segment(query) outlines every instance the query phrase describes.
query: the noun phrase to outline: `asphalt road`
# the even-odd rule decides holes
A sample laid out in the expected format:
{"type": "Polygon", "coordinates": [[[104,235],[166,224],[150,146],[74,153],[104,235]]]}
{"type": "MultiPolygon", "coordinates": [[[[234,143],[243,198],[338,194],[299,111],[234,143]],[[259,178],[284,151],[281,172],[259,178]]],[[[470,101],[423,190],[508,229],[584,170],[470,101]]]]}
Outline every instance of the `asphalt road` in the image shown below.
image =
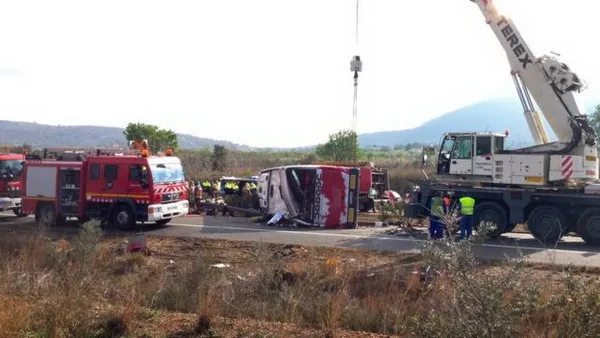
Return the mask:
{"type": "MultiPolygon", "coordinates": [[[[224,217],[209,217],[189,216],[173,220],[168,226],[162,227],[146,225],[144,229],[148,235],[186,237],[197,237],[219,239],[252,241],[289,244],[340,247],[370,250],[408,252],[418,253],[421,246],[428,240],[425,233],[410,236],[386,233],[390,228],[365,228],[332,230],[274,227],[258,224],[248,224],[247,220],[224,217]]],[[[486,259],[513,258],[525,256],[530,263],[537,263],[600,267],[600,248],[589,247],[580,238],[567,236],[554,248],[546,248],[527,234],[507,234],[496,240],[492,240],[482,244],[473,244],[473,251],[477,257],[486,259]]],[[[0,213],[0,231],[19,228],[35,231],[35,226],[31,217],[19,219],[8,213],[0,213]]],[[[76,230],[75,225],[62,230],[66,231],[76,230]]]]}

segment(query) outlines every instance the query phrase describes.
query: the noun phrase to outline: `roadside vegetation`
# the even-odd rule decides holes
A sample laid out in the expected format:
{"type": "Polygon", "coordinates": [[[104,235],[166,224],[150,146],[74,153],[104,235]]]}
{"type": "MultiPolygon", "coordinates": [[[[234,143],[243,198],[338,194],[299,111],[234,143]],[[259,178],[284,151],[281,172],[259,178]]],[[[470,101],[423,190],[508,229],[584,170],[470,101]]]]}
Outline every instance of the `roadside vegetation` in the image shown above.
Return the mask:
{"type": "MultiPolygon", "coordinates": [[[[309,150],[270,151],[266,150],[258,151],[236,151],[217,145],[212,149],[194,150],[179,150],[178,155],[182,160],[186,174],[191,179],[217,179],[222,176],[248,176],[255,175],[262,169],[284,165],[313,164],[321,162],[338,161],[336,162],[352,161],[353,157],[354,147],[358,147],[355,133],[348,131],[341,131],[331,135],[326,143],[309,150]]],[[[391,147],[371,147],[358,149],[356,153],[356,162],[371,162],[377,167],[389,169],[390,178],[390,188],[400,193],[408,192],[412,186],[424,179],[421,169],[421,144],[413,143],[391,147]]]]}
{"type": "Polygon", "coordinates": [[[405,337],[588,337],[600,335],[600,282],[596,271],[531,265],[519,258],[499,263],[478,262],[473,258],[470,245],[445,241],[425,244],[421,254],[390,254],[337,249],[195,239],[149,238],[150,255],[125,252],[123,238],[104,238],[97,222],[87,222],[76,235],[62,237],[37,232],[8,234],[0,238],[0,330],[3,336],[26,337],[204,337],[208,336],[335,337],[394,335],[405,337]]]}
{"type": "MultiPolygon", "coordinates": [[[[236,150],[220,145],[209,148],[192,150],[179,148],[176,135],[173,131],[160,129],[156,126],[140,123],[130,123],[124,131],[124,140],[131,141],[147,139],[151,149],[162,149],[166,147],[176,148],[176,154],[182,161],[187,178],[195,180],[217,179],[223,176],[248,176],[255,175],[262,169],[281,165],[312,164],[322,161],[348,161],[353,159],[354,147],[358,147],[354,132],[344,130],[329,136],[328,141],[314,148],[290,150],[236,150]]],[[[374,145],[358,149],[356,160],[360,162],[373,162],[375,166],[390,169],[390,188],[401,193],[407,191],[410,187],[423,179],[423,175],[421,171],[420,154],[423,145],[418,143],[401,144],[391,147],[374,145]]],[[[34,149],[28,144],[7,149],[5,151],[20,153],[26,151],[30,154],[39,154],[40,149],[34,149]]]]}

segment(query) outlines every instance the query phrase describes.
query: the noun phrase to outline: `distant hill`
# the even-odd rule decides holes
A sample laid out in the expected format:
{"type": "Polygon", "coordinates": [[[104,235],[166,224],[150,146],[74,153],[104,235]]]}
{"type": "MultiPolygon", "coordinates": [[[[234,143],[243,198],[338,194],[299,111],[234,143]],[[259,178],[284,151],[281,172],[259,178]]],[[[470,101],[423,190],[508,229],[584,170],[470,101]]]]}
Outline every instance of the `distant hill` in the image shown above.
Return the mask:
{"type": "MultiPolygon", "coordinates": [[[[35,148],[50,147],[110,147],[118,145],[122,146],[127,144],[123,134],[124,129],[122,128],[95,126],[56,126],[25,122],[19,122],[0,120],[0,145],[21,145],[25,143],[30,144],[35,148]]],[[[198,137],[184,134],[179,134],[178,136],[180,147],[187,149],[195,149],[207,147],[211,147],[215,144],[221,144],[233,149],[250,149],[247,146],[235,144],[231,142],[198,137]]]]}
{"type": "MultiPolygon", "coordinates": [[[[507,129],[511,132],[507,144],[511,146],[525,146],[533,143],[527,124],[523,115],[520,101],[511,99],[494,99],[467,106],[451,112],[446,113],[415,128],[405,130],[378,132],[359,135],[359,142],[362,147],[379,146],[392,146],[414,142],[423,143],[432,143],[437,144],[444,132],[479,131],[489,131],[502,132],[507,129]]],[[[590,114],[597,103],[588,102],[585,107],[590,114]]],[[[550,128],[546,122],[546,129],[551,139],[556,139],[550,128]]]]}
{"type": "MultiPolygon", "coordinates": [[[[442,134],[451,131],[492,131],[503,132],[506,128],[511,132],[507,144],[512,147],[524,146],[532,143],[532,139],[526,122],[523,116],[520,102],[515,99],[495,99],[474,104],[446,113],[415,128],[395,131],[387,131],[363,134],[359,134],[359,142],[361,146],[367,148],[385,146],[391,147],[402,144],[413,143],[438,143],[442,134]]],[[[125,140],[122,128],[95,126],[56,126],[25,122],[19,122],[0,120],[0,145],[14,145],[31,144],[34,148],[49,147],[111,147],[117,145],[125,145],[125,140]]],[[[255,148],[226,141],[203,138],[185,134],[178,134],[179,144],[183,149],[198,149],[220,144],[232,149],[243,150],[268,150],[272,151],[287,150],[313,150],[314,146],[286,148],[279,148],[275,145],[269,148],[255,148]]],[[[598,102],[590,102],[586,104],[587,111],[591,113],[598,102]]],[[[554,138],[551,129],[546,125],[550,137],[554,138]]]]}

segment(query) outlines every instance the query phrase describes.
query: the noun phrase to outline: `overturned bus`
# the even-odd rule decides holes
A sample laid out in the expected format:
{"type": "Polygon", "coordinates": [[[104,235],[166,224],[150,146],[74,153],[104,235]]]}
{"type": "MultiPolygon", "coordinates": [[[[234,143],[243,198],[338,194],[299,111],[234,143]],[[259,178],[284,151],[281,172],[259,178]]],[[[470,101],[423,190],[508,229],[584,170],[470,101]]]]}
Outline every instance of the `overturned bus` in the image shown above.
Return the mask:
{"type": "Polygon", "coordinates": [[[258,186],[258,194],[261,208],[263,212],[269,215],[283,214],[300,224],[331,228],[343,227],[348,228],[355,228],[358,224],[357,214],[359,205],[359,168],[324,165],[295,165],[271,168],[262,170],[259,175],[258,186]]]}

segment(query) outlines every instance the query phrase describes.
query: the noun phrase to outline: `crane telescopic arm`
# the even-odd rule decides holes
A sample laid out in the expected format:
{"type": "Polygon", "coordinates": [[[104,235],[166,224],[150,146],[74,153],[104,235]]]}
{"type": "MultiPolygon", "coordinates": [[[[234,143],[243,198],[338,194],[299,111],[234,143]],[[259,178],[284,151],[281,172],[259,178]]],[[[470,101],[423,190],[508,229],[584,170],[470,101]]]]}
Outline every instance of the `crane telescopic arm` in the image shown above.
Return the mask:
{"type": "Polygon", "coordinates": [[[589,146],[595,145],[596,135],[590,127],[586,116],[580,112],[574,93],[583,91],[583,84],[579,77],[555,57],[546,55],[536,58],[521,36],[511,19],[499,13],[491,0],[469,0],[477,4],[506,53],[511,68],[511,72],[533,137],[537,144],[544,144],[549,142],[544,127],[531,99],[530,93],[557,137],[559,142],[567,144],[559,153],[566,153],[578,146],[582,139],[589,146]]]}

